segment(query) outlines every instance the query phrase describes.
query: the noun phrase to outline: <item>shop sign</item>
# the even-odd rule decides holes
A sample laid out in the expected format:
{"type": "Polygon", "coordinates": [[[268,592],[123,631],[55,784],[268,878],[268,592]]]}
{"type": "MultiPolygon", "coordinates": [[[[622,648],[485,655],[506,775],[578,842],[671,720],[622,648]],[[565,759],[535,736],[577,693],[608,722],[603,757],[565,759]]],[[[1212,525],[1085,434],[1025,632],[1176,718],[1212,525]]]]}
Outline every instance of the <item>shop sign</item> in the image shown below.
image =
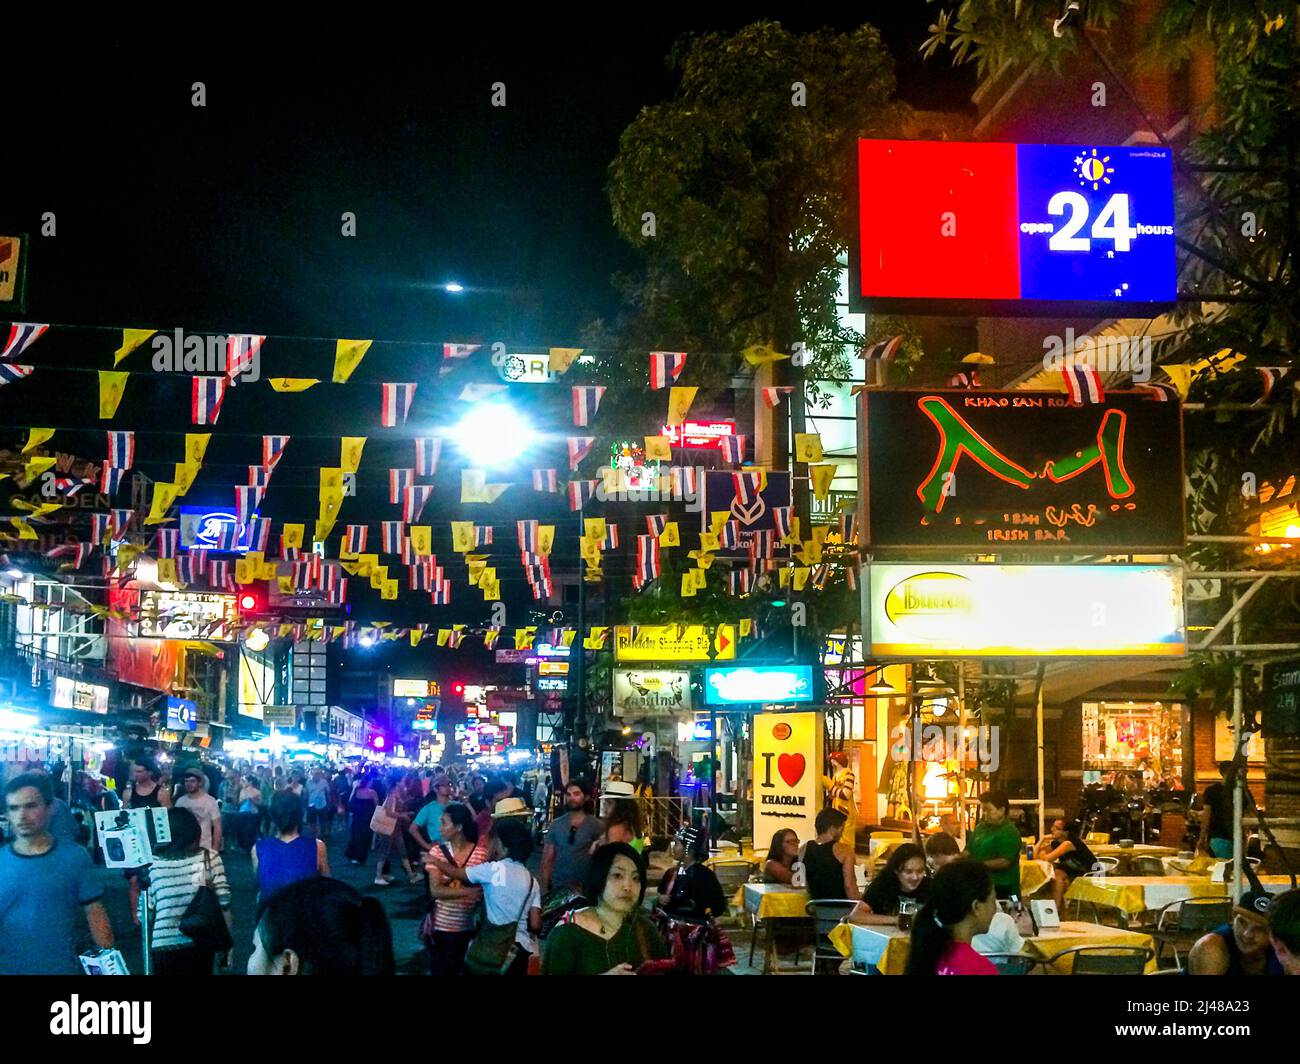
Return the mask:
{"type": "Polygon", "coordinates": [[[738,524],[742,548],[753,538],[752,532],[776,529],[773,509],[790,507],[792,503],[790,476],[788,472],[768,471],[766,487],[754,493],[752,498],[747,502],[738,497],[735,478],[732,472],[708,470],[703,473],[703,501],[701,507],[701,529],[709,530],[712,512],[729,511],[738,524]]]}
{"type": "MultiPolygon", "coordinates": [[[[235,553],[245,553],[248,549],[248,524],[240,523],[234,508],[191,506],[181,506],[179,510],[180,526],[180,543],[183,548],[199,548],[221,552],[220,543],[225,529],[233,525],[239,526],[235,547],[235,553]]],[[[255,519],[259,514],[255,513],[250,516],[255,519]]]]}
{"type": "Polygon", "coordinates": [[[539,677],[535,684],[536,690],[544,692],[549,691],[567,691],[567,679],[563,678],[549,677],[539,677]]]}
{"type": "Polygon", "coordinates": [[[862,542],[873,548],[978,548],[986,551],[1088,549],[1163,552],[1182,551],[1185,537],[1181,406],[1177,403],[1153,402],[1140,394],[1108,392],[1104,403],[1071,407],[1065,394],[975,391],[866,391],[859,399],[859,447],[862,542]]]}
{"type": "Polygon", "coordinates": [[[670,662],[674,661],[699,662],[734,659],[736,643],[735,625],[723,624],[713,630],[701,625],[659,625],[617,626],[615,630],[616,661],[670,662]]]}
{"type": "Polygon", "coordinates": [[[688,420],[679,425],[664,425],[661,434],[669,439],[670,446],[699,449],[721,450],[721,440],[725,437],[736,435],[736,422],[732,420],[688,420]]]}
{"type": "Polygon", "coordinates": [[[682,670],[661,670],[615,669],[613,673],[613,715],[632,717],[688,712],[692,711],[692,697],[689,672],[682,670]]]}
{"type": "Polygon", "coordinates": [[[998,313],[1051,316],[1094,312],[1114,317],[1154,316],[1177,299],[1172,153],[1164,147],[859,140],[857,164],[857,223],[850,258],[850,310],[880,313],[998,313]]]}
{"type": "Polygon", "coordinates": [[[965,657],[1180,656],[1186,654],[1181,567],[1156,565],[938,565],[882,563],[864,567],[863,608],[873,657],[965,657]]]}
{"type": "Polygon", "coordinates": [[[68,677],[56,676],[54,680],[51,705],[57,708],[65,708],[107,715],[110,691],[107,686],[87,683],[74,680],[68,677]]]}
{"type": "Polygon", "coordinates": [[[392,697],[397,698],[414,698],[421,699],[440,696],[440,688],[437,681],[422,679],[408,679],[394,678],[392,682],[392,697]]]}
{"type": "Polygon", "coordinates": [[[815,700],[814,671],[811,666],[795,665],[791,666],[739,666],[704,669],[705,704],[710,705],[807,703],[815,700]]]}
{"type": "Polygon", "coordinates": [[[264,705],[263,710],[263,722],[269,726],[273,725],[282,729],[292,729],[297,727],[297,707],[293,705],[264,705]]]}
{"type": "Polygon", "coordinates": [[[753,773],[755,852],[766,852],[774,832],[786,828],[794,829],[802,843],[816,837],[814,821],[822,806],[822,735],[821,714],[815,712],[755,714],[753,722],[754,764],[753,773]]]}
{"type": "Polygon", "coordinates": [[[537,667],[539,676],[567,676],[569,672],[569,663],[562,661],[540,661],[537,667]]]}
{"type": "Polygon", "coordinates": [[[1265,688],[1266,699],[1262,712],[1262,733],[1264,738],[1293,737],[1300,736],[1300,659],[1288,662],[1272,664],[1266,668],[1265,688]]]}
{"type": "Polygon", "coordinates": [[[165,727],[170,730],[181,731],[194,731],[197,726],[197,709],[195,701],[174,696],[168,696],[166,706],[166,722],[165,727]]]}
{"type": "Polygon", "coordinates": [[[147,638],[183,639],[226,641],[234,638],[233,628],[237,620],[236,597],[232,594],[142,590],[139,601],[139,636],[147,638]]]}
{"type": "Polygon", "coordinates": [[[495,650],[495,659],[497,664],[528,664],[538,656],[532,649],[503,649],[495,650]]]}
{"type": "Polygon", "coordinates": [[[572,648],[569,646],[558,645],[547,643],[536,643],[532,651],[538,658],[569,658],[572,648]]]}

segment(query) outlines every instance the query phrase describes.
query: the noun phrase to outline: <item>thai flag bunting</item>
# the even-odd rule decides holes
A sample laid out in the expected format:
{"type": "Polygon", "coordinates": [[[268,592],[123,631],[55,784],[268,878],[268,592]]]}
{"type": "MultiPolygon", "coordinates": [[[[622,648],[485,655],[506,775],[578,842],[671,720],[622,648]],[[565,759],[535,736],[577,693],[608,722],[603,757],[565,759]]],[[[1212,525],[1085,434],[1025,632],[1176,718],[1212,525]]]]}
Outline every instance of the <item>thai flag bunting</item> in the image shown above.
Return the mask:
{"type": "Polygon", "coordinates": [[[433,485],[413,485],[404,489],[403,496],[403,520],[409,523],[417,521],[433,491],[433,485]]]}
{"type": "Polygon", "coordinates": [[[1087,404],[1098,404],[1104,402],[1105,398],[1101,377],[1097,369],[1091,366],[1075,364],[1063,366],[1062,371],[1071,405],[1080,406],[1087,404]]]}
{"type": "Polygon", "coordinates": [[[742,506],[750,506],[758,495],[761,478],[761,474],[756,472],[741,472],[732,474],[736,499],[742,506]]]}
{"type": "Polygon", "coordinates": [[[1177,390],[1173,385],[1167,384],[1138,383],[1133,385],[1134,389],[1145,393],[1147,399],[1154,401],[1167,402],[1177,402],[1180,398],[1177,390]]]}
{"type": "Polygon", "coordinates": [[[106,465],[102,468],[100,488],[101,493],[111,498],[119,489],[127,470],[106,465]]]}
{"type": "Polygon", "coordinates": [[[435,588],[432,593],[432,605],[449,605],[451,601],[451,584],[449,580],[442,580],[435,588]]]}
{"type": "Polygon", "coordinates": [[[720,447],[723,461],[728,464],[739,465],[744,461],[746,435],[740,434],[739,435],[723,436],[719,438],[720,447]]]}
{"type": "Polygon", "coordinates": [[[338,584],[340,580],[340,566],[336,563],[331,562],[321,566],[319,585],[320,589],[330,593],[338,584]]]}
{"type": "Polygon", "coordinates": [[[533,490],[540,492],[557,493],[558,487],[557,469],[552,468],[547,469],[533,469],[532,474],[533,490]]]}
{"type": "Polygon", "coordinates": [[[365,552],[368,535],[368,529],[367,525],[350,524],[346,525],[346,549],[349,554],[360,554],[365,552]]]}
{"type": "Polygon", "coordinates": [[[482,346],[478,344],[465,344],[443,343],[443,355],[444,359],[463,359],[467,357],[482,346]]]}
{"type": "Polygon", "coordinates": [[[305,559],[294,561],[292,575],[295,589],[301,591],[310,589],[312,581],[311,562],[305,559]]]}
{"type": "Polygon", "coordinates": [[[607,523],[606,528],[606,535],[602,545],[603,550],[617,549],[619,546],[618,526],[612,523],[607,523]]]}
{"type": "Polygon", "coordinates": [[[567,442],[570,465],[570,470],[576,470],[578,466],[590,451],[594,442],[594,437],[587,436],[583,437],[568,437],[567,442]]]}
{"type": "Polygon", "coordinates": [[[381,423],[383,427],[395,427],[405,424],[416,388],[416,383],[382,383],[381,388],[381,423]]]}
{"type": "Polygon", "coordinates": [[[735,520],[729,520],[722,527],[719,537],[720,547],[728,549],[734,549],[739,547],[739,523],[735,520]]]}
{"type": "Polygon", "coordinates": [[[242,530],[242,522],[233,522],[227,521],[220,524],[218,529],[216,549],[225,552],[232,552],[238,549],[240,534],[242,530]]]}
{"type": "Polygon", "coordinates": [[[668,515],[665,514],[661,515],[647,515],[646,520],[648,534],[657,538],[662,534],[668,521],[668,515]]]}
{"type": "Polygon", "coordinates": [[[772,512],[775,530],[778,540],[782,541],[790,535],[790,522],[792,507],[773,507],[772,512]]]}
{"type": "Polygon", "coordinates": [[[754,577],[752,572],[748,569],[732,570],[728,575],[729,585],[729,594],[734,595],[745,595],[751,592],[754,577]]]}
{"type": "Polygon", "coordinates": [[[192,380],[191,415],[192,423],[196,425],[216,424],[227,386],[227,378],[212,376],[194,376],[192,380]]]}
{"type": "Polygon", "coordinates": [[[196,571],[195,561],[192,556],[182,556],[177,559],[177,572],[178,582],[182,585],[187,585],[197,582],[202,576],[202,571],[196,571]]]}
{"type": "Polygon", "coordinates": [[[300,558],[300,547],[285,544],[283,534],[281,540],[281,560],[294,561],[300,558]]]}
{"type": "Polygon", "coordinates": [[[254,366],[259,351],[266,337],[261,335],[245,334],[232,334],[227,337],[227,357],[226,362],[228,379],[234,384],[236,378],[254,366]]]}
{"type": "Polygon", "coordinates": [[[516,532],[519,532],[519,548],[526,554],[536,553],[537,547],[537,528],[539,523],[534,520],[521,520],[515,523],[516,532]]]}
{"type": "Polygon", "coordinates": [[[889,361],[894,359],[903,339],[902,334],[892,337],[864,347],[859,356],[865,360],[876,360],[889,361]]]}
{"type": "Polygon", "coordinates": [[[414,470],[409,468],[392,468],[389,472],[390,503],[397,504],[403,501],[405,490],[414,485],[414,470]]]}
{"type": "Polygon", "coordinates": [[[669,479],[670,491],[674,499],[683,500],[693,500],[697,495],[698,469],[694,466],[671,466],[669,479]]]}
{"type": "Polygon", "coordinates": [[[111,431],[107,431],[108,449],[107,465],[116,469],[131,469],[134,463],[135,445],[134,432],[128,431],[111,431]]]}
{"type": "Polygon", "coordinates": [[[454,626],[448,637],[448,646],[451,648],[458,648],[463,638],[463,633],[460,626],[454,626]]]}
{"type": "Polygon", "coordinates": [[[252,517],[248,523],[248,529],[247,542],[249,551],[264,552],[268,549],[271,519],[263,517],[252,517]]]}
{"type": "Polygon", "coordinates": [[[109,529],[114,539],[123,539],[131,523],[135,512],[129,508],[115,508],[110,511],[109,529]]]}
{"type": "Polygon", "coordinates": [[[437,472],[442,446],[442,437],[417,437],[415,441],[416,456],[415,463],[416,473],[420,476],[433,476],[437,472]]]}
{"type": "Polygon", "coordinates": [[[592,480],[570,481],[568,485],[568,491],[571,513],[581,510],[594,496],[597,480],[592,480]]]}
{"type": "Polygon", "coordinates": [[[192,563],[191,569],[193,574],[196,579],[203,577],[207,571],[208,561],[208,550],[205,548],[192,548],[189,552],[189,557],[192,563]]]}
{"type": "Polygon", "coordinates": [[[573,424],[578,427],[587,427],[596,414],[603,396],[606,390],[604,386],[574,386],[572,390],[573,424]]]}
{"type": "Polygon", "coordinates": [[[387,554],[397,554],[402,552],[405,524],[400,521],[381,521],[382,551],[387,554]]]}
{"type": "Polygon", "coordinates": [[[687,356],[685,352],[666,352],[658,351],[650,353],[650,386],[652,390],[660,390],[675,382],[683,371],[687,356]]]}
{"type": "Polygon", "coordinates": [[[649,535],[639,535],[637,539],[637,575],[643,584],[657,578],[660,574],[660,566],[659,545],[656,537],[649,535]]]}
{"type": "Polygon", "coordinates": [[[812,580],[814,587],[819,590],[823,588],[829,576],[830,569],[828,564],[824,563],[813,567],[812,580]]]}
{"type": "Polygon", "coordinates": [[[306,627],[305,623],[295,623],[293,626],[293,638],[295,642],[301,642],[304,640],[306,632],[306,627]]]}
{"type": "Polygon", "coordinates": [[[981,389],[981,383],[977,369],[964,369],[956,372],[948,381],[949,387],[970,390],[981,389]]]}
{"type": "Polygon", "coordinates": [[[179,529],[172,528],[158,530],[157,544],[158,558],[163,559],[173,559],[177,557],[177,550],[179,535],[179,529]]]}
{"type": "Polygon", "coordinates": [[[857,541],[856,513],[844,512],[839,515],[839,532],[842,544],[849,545],[857,541]]]}
{"type": "MultiPolygon", "coordinates": [[[[110,515],[106,513],[92,513],[91,518],[91,542],[96,545],[103,545],[104,541],[110,530],[110,515]]],[[[160,555],[160,557],[170,557],[170,555],[160,555]]],[[[175,533],[174,529],[169,531],[175,533]]]]}
{"type": "Polygon", "coordinates": [[[19,323],[15,322],[10,324],[6,341],[0,353],[0,360],[6,360],[18,356],[48,330],[48,324],[19,323]]]}
{"type": "Polygon", "coordinates": [[[262,464],[269,474],[274,469],[281,457],[285,447],[290,438],[288,435],[262,435],[262,464]]]}
{"type": "Polygon", "coordinates": [[[844,568],[845,582],[849,590],[854,591],[858,590],[858,564],[856,560],[853,560],[844,568]]]}
{"type": "Polygon", "coordinates": [[[403,564],[409,565],[416,563],[417,559],[414,546],[409,537],[403,537],[400,551],[403,564]]]}
{"type": "Polygon", "coordinates": [[[75,570],[79,570],[85,562],[93,548],[92,544],[79,542],[74,545],[74,556],[70,567],[75,570]]]}
{"type": "Polygon", "coordinates": [[[793,386],[777,386],[775,387],[764,387],[761,389],[762,399],[765,405],[770,409],[776,408],[786,395],[790,394],[793,390],[793,386]]]}
{"type": "Polygon", "coordinates": [[[66,497],[70,497],[93,481],[69,477],[55,477],[53,486],[57,494],[66,497]]]}
{"type": "Polygon", "coordinates": [[[336,584],[329,590],[328,600],[331,605],[344,605],[347,601],[347,591],[348,581],[345,577],[338,580],[336,584]]]}
{"type": "Polygon", "coordinates": [[[409,590],[430,590],[429,574],[425,566],[418,564],[413,564],[408,566],[409,578],[408,577],[409,590]]]}
{"type": "Polygon", "coordinates": [[[233,582],[230,570],[230,561],[226,559],[218,559],[211,563],[209,575],[209,583],[212,587],[227,588],[233,589],[233,582]]]}
{"type": "Polygon", "coordinates": [[[1261,379],[1261,395],[1252,405],[1257,407],[1266,404],[1275,388],[1286,376],[1289,371],[1289,367],[1256,367],[1261,379]]]}
{"type": "Polygon", "coordinates": [[[35,366],[13,363],[0,364],[0,385],[23,379],[31,375],[34,371],[35,366]]]}
{"type": "Polygon", "coordinates": [[[474,526],[475,544],[476,547],[489,546],[493,544],[493,526],[474,526]]]}
{"type": "Polygon", "coordinates": [[[767,559],[772,557],[774,553],[776,537],[776,532],[770,529],[763,529],[756,532],[751,544],[751,554],[761,558],[767,559]]]}
{"type": "Polygon", "coordinates": [[[246,525],[251,517],[255,516],[255,512],[261,503],[265,488],[253,485],[243,485],[235,487],[237,521],[240,526],[246,525]]]}

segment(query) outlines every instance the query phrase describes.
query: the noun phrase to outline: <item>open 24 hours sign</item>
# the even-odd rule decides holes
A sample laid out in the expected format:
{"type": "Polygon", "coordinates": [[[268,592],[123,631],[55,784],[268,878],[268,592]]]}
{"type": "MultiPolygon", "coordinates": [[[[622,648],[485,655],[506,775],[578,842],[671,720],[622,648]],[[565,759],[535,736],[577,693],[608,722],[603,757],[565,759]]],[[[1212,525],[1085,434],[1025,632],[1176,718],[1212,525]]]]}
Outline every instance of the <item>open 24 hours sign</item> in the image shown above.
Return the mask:
{"type": "Polygon", "coordinates": [[[1032,315],[1066,311],[1155,315],[1176,301],[1176,246],[1171,153],[1162,147],[860,140],[857,155],[857,223],[851,259],[850,309],[902,313],[988,313],[1032,315]]]}

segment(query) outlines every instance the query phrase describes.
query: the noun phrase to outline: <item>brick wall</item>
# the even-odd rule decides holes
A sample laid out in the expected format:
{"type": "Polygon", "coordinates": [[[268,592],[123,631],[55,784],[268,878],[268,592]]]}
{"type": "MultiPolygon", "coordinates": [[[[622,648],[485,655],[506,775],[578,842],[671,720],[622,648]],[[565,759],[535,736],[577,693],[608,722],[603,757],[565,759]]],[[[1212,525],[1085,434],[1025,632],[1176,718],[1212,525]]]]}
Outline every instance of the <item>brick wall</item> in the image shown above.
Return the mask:
{"type": "MultiPolygon", "coordinates": [[[[1219,780],[1214,740],[1215,726],[1215,715],[1208,704],[1197,704],[1192,710],[1193,749],[1195,790],[1199,794],[1210,784],[1219,780]]],[[[1247,783],[1253,797],[1261,805],[1265,804],[1265,774],[1262,765],[1248,769],[1247,783]]],[[[1183,749],[1186,757],[1186,742],[1183,749]]]]}

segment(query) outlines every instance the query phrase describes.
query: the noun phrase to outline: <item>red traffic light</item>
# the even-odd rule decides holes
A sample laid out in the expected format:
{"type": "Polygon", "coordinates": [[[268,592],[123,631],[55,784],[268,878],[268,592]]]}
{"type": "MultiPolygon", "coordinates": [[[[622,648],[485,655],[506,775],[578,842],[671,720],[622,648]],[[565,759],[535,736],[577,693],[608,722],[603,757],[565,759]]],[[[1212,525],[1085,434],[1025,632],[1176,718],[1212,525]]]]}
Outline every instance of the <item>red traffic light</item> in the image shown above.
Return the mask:
{"type": "Polygon", "coordinates": [[[457,681],[452,683],[451,688],[452,694],[458,697],[463,696],[465,689],[465,684],[457,681]]]}
{"type": "Polygon", "coordinates": [[[259,605],[258,597],[254,594],[250,592],[245,592],[240,595],[238,601],[239,609],[244,612],[255,611],[259,605]]]}

